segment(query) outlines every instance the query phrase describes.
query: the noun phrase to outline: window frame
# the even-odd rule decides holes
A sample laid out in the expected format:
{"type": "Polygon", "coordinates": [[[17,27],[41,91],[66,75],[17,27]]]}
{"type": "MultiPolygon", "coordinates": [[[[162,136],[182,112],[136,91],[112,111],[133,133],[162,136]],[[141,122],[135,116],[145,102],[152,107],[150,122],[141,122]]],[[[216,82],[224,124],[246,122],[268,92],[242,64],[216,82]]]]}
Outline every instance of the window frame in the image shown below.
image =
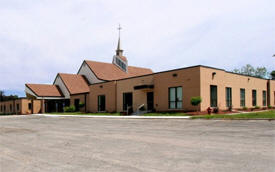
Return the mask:
{"type": "Polygon", "coordinates": [[[262,102],[263,106],[267,106],[267,94],[266,90],[263,90],[262,93],[262,100],[263,98],[262,102]]]}
{"type": "Polygon", "coordinates": [[[225,88],[226,96],[226,107],[232,107],[232,88],[231,87],[227,87],[225,88]]]}
{"type": "Polygon", "coordinates": [[[240,88],[240,107],[245,107],[246,106],[246,102],[245,99],[246,101],[245,97],[245,93],[246,95],[245,90],[244,88],[240,88]],[[243,94],[242,93],[243,90],[243,94]],[[241,96],[243,95],[243,97],[241,96]]]}
{"type": "Polygon", "coordinates": [[[257,90],[253,89],[252,92],[252,106],[257,106],[257,90]],[[254,93],[255,93],[255,94],[254,95],[254,93]],[[254,98],[254,96],[255,96],[255,97],[254,98]]]}
{"type": "Polygon", "coordinates": [[[183,93],[182,86],[178,86],[176,87],[169,87],[168,90],[168,103],[169,109],[182,109],[183,107],[183,93]],[[171,100],[170,91],[172,89],[176,90],[175,91],[175,100],[173,101],[171,100]],[[181,88],[181,96],[179,93],[178,95],[178,88],[181,88]],[[175,107],[173,108],[171,107],[171,103],[175,103],[175,107]],[[179,94],[181,97],[180,98],[179,100],[178,98],[179,94]],[[180,102],[181,106],[178,106],[180,102]]]}
{"type": "Polygon", "coordinates": [[[210,107],[218,107],[218,86],[216,85],[210,85],[210,103],[210,107]],[[213,99],[212,94],[212,89],[211,88],[216,88],[216,99],[213,99]],[[215,102],[212,101],[216,100],[215,101],[215,102]],[[215,104],[217,105],[214,105],[215,104]]]}

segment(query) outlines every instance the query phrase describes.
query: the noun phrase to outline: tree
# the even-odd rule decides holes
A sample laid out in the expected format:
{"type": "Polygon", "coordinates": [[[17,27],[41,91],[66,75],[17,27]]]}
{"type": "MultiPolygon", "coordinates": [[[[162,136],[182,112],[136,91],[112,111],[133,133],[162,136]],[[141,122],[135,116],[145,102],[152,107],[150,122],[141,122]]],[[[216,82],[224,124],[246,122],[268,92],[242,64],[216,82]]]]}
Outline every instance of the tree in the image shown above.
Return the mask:
{"type": "Polygon", "coordinates": [[[201,97],[199,96],[195,97],[191,97],[191,105],[196,106],[198,106],[202,101],[201,97]]]}
{"type": "Polygon", "coordinates": [[[274,70],[269,74],[271,75],[271,79],[274,80],[275,80],[275,70],[274,70]]]}
{"type": "Polygon", "coordinates": [[[235,69],[231,72],[235,73],[244,74],[244,75],[253,76],[261,78],[268,78],[268,73],[266,68],[264,67],[260,67],[254,68],[252,65],[248,64],[244,66],[239,69],[235,69]]]}
{"type": "Polygon", "coordinates": [[[267,77],[267,69],[264,67],[257,67],[255,71],[255,75],[256,77],[265,78],[267,77]]]}
{"type": "Polygon", "coordinates": [[[0,90],[0,102],[4,100],[4,91],[0,90]]]}

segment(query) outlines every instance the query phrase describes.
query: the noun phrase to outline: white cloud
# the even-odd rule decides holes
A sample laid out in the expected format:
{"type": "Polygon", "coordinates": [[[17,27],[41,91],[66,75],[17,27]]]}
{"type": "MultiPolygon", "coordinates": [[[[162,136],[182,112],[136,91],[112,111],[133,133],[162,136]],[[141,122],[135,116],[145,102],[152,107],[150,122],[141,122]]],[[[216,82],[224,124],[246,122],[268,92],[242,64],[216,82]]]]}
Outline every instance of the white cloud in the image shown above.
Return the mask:
{"type": "Polygon", "coordinates": [[[191,1],[175,0],[168,1],[160,0],[149,0],[145,1],[135,0],[128,1],[124,0],[113,1],[109,0],[58,0],[54,1],[44,0],[37,1],[33,0],[22,1],[18,0],[0,0],[0,85],[0,89],[24,90],[24,83],[30,82],[35,83],[52,83],[57,72],[65,72],[76,73],[83,59],[111,62],[117,44],[117,26],[120,22],[123,28],[122,35],[122,45],[129,60],[130,65],[149,67],[156,71],[164,70],[192,65],[201,64],[228,69],[239,67],[248,63],[258,66],[266,66],[270,70],[274,69],[275,61],[271,56],[275,53],[275,23],[275,13],[273,8],[275,5],[273,0],[244,0],[228,1],[212,0],[208,1],[200,0],[191,1]]]}

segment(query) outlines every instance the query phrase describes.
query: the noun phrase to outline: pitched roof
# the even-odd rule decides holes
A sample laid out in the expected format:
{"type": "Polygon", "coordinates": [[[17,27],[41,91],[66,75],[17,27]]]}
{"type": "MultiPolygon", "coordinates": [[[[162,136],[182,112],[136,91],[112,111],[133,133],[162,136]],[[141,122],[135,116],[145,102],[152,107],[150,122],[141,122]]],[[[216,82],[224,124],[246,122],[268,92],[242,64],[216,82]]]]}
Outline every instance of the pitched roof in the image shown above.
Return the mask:
{"type": "Polygon", "coordinates": [[[151,69],[145,68],[136,67],[132,66],[128,66],[128,71],[127,73],[118,68],[117,66],[111,63],[107,63],[101,62],[91,61],[85,60],[86,63],[90,68],[96,76],[98,79],[110,81],[113,80],[117,80],[127,78],[144,75],[153,73],[153,71],[151,69]]]}
{"type": "Polygon", "coordinates": [[[26,84],[26,88],[27,87],[39,97],[63,97],[63,95],[60,90],[58,86],[54,85],[42,84],[26,84]]]}
{"type": "Polygon", "coordinates": [[[88,84],[86,80],[83,75],[72,74],[58,73],[58,74],[61,78],[61,79],[65,85],[71,95],[73,94],[77,94],[86,93],[90,91],[89,88],[88,84]]]}

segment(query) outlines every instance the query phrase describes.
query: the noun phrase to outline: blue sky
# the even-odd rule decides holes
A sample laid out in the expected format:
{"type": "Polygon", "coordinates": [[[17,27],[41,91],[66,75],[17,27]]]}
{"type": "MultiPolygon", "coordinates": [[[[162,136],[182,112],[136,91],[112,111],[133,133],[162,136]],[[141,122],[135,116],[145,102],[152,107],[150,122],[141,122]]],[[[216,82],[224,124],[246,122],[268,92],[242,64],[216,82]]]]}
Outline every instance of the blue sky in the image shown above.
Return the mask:
{"type": "Polygon", "coordinates": [[[256,66],[264,66],[271,70],[275,70],[275,58],[271,56],[275,53],[275,0],[232,0],[228,1],[222,0],[195,0],[191,1],[183,0],[133,0],[129,1],[123,0],[57,0],[53,1],[47,0],[0,0],[0,90],[4,90],[7,94],[14,93],[24,96],[24,83],[52,83],[57,73],[76,73],[84,59],[107,62],[111,62],[115,51],[118,35],[117,27],[120,22],[123,28],[121,36],[122,47],[130,65],[152,68],[155,72],[194,65],[202,64],[229,70],[248,64],[256,66]]]}

